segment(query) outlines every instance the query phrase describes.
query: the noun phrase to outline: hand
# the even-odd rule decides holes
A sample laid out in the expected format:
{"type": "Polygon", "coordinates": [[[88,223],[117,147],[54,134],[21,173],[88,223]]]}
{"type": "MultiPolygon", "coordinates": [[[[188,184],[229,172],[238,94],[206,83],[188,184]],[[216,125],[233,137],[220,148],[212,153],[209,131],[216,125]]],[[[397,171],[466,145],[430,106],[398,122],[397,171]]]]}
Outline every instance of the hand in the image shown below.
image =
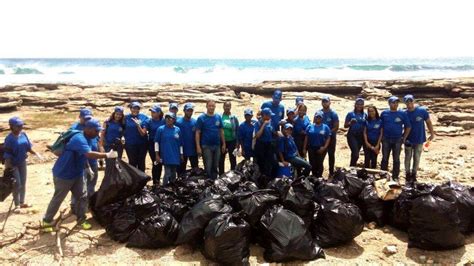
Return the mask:
{"type": "Polygon", "coordinates": [[[184,157],[181,153],[180,158],[181,162],[184,162],[184,157]]]}
{"type": "Polygon", "coordinates": [[[325,150],[325,149],[326,148],[322,147],[316,152],[319,154],[323,154],[325,150]]]}
{"type": "Polygon", "coordinates": [[[263,122],[263,126],[264,126],[268,125],[271,121],[272,120],[266,120],[263,122]]]}
{"type": "Polygon", "coordinates": [[[221,150],[222,154],[226,153],[226,149],[227,151],[226,146],[224,143],[221,148],[221,150]]]}
{"type": "Polygon", "coordinates": [[[132,120],[137,126],[141,126],[141,120],[137,118],[132,118],[132,120]]]}
{"type": "Polygon", "coordinates": [[[234,150],[232,153],[234,156],[235,157],[239,156],[239,149],[237,148],[235,149],[234,150]]]}
{"type": "Polygon", "coordinates": [[[302,152],[302,157],[305,157],[307,152],[306,148],[305,150],[304,148],[302,152]]]}
{"type": "Polygon", "coordinates": [[[242,148],[241,155],[241,156],[245,157],[245,153],[243,149],[242,148]]]}
{"type": "Polygon", "coordinates": [[[89,166],[85,168],[85,170],[89,178],[92,179],[94,177],[94,173],[90,166],[89,166]]]}
{"type": "Polygon", "coordinates": [[[404,137],[402,139],[402,144],[405,144],[407,139],[408,138],[404,137]]]}
{"type": "Polygon", "coordinates": [[[278,136],[279,137],[284,137],[283,133],[280,131],[277,132],[278,136]]]}
{"type": "Polygon", "coordinates": [[[157,156],[155,160],[154,165],[157,165],[162,164],[162,160],[161,160],[160,156],[157,156]]]}
{"type": "Polygon", "coordinates": [[[201,146],[198,146],[196,149],[196,150],[198,157],[201,157],[202,155],[202,150],[201,146]]]}
{"type": "Polygon", "coordinates": [[[286,167],[290,166],[289,165],[289,162],[284,161],[284,162],[281,163],[286,167]]]}
{"type": "Polygon", "coordinates": [[[107,153],[106,154],[106,158],[109,159],[113,159],[118,157],[118,155],[117,151],[112,150],[107,153]]]}
{"type": "Polygon", "coordinates": [[[354,118],[350,120],[350,124],[352,125],[356,124],[357,120],[354,118]]]}
{"type": "Polygon", "coordinates": [[[431,134],[428,139],[429,141],[433,141],[435,137],[435,135],[433,134],[431,134]]]}

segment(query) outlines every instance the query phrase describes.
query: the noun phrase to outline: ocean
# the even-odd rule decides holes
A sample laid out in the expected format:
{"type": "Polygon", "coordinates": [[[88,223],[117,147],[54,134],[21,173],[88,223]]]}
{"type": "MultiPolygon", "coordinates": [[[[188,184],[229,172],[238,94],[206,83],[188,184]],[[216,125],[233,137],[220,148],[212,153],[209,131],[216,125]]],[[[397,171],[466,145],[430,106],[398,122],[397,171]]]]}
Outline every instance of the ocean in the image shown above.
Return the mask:
{"type": "Polygon", "coordinates": [[[73,59],[64,58],[52,59],[0,59],[0,85],[24,83],[48,83],[59,82],[89,84],[104,84],[114,83],[137,84],[167,83],[214,84],[256,83],[264,81],[287,80],[333,80],[416,79],[441,78],[474,77],[474,58],[433,58],[429,59],[419,58],[393,59],[306,59],[302,60],[292,59],[131,59],[95,58],[73,59]]]}

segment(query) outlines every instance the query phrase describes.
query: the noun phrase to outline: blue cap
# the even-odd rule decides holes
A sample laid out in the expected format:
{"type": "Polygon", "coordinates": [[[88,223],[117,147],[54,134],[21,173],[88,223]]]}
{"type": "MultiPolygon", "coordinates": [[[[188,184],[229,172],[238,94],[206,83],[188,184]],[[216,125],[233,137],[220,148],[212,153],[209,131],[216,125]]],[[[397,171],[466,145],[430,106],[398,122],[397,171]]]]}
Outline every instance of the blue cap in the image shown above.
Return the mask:
{"type": "Polygon", "coordinates": [[[91,110],[86,108],[82,108],[81,110],[80,108],[80,115],[78,116],[85,118],[87,116],[92,116],[92,112],[91,110]]]}
{"type": "Polygon", "coordinates": [[[133,102],[131,102],[129,106],[131,107],[129,108],[137,108],[135,107],[141,108],[141,104],[139,102],[135,101],[133,102]]]}
{"type": "Polygon", "coordinates": [[[322,101],[325,102],[323,101],[329,102],[330,101],[330,97],[328,96],[322,96],[322,101]]]}
{"type": "Polygon", "coordinates": [[[249,108],[250,109],[245,109],[244,112],[244,116],[249,115],[253,116],[253,110],[249,108]]]}
{"type": "Polygon", "coordinates": [[[284,125],[284,129],[294,128],[293,127],[293,125],[289,123],[287,123],[284,125]]]}
{"type": "Polygon", "coordinates": [[[88,120],[85,124],[85,128],[92,128],[96,130],[97,131],[101,131],[102,129],[101,125],[98,119],[94,118],[92,118],[88,120]]]}
{"type": "Polygon", "coordinates": [[[282,91],[278,89],[279,90],[275,90],[272,96],[273,99],[281,100],[282,98],[282,91]]]}
{"type": "Polygon", "coordinates": [[[184,111],[186,111],[190,109],[194,110],[195,107],[193,103],[187,102],[189,103],[185,103],[184,107],[184,111]]]}
{"type": "Polygon", "coordinates": [[[153,112],[157,113],[162,111],[161,106],[158,104],[154,104],[149,110],[153,112]]]}
{"type": "Polygon", "coordinates": [[[399,99],[397,96],[392,96],[390,97],[389,97],[388,101],[389,103],[393,103],[400,100],[399,99]]]}
{"type": "Polygon", "coordinates": [[[295,113],[295,108],[288,108],[287,112],[286,113],[287,115],[291,113],[295,114],[293,113],[295,113]]]}
{"type": "Polygon", "coordinates": [[[302,96],[298,96],[297,98],[296,96],[295,103],[297,105],[298,105],[304,102],[304,98],[302,96]]]}
{"type": "Polygon", "coordinates": [[[365,101],[363,98],[359,97],[355,100],[355,103],[357,103],[361,102],[363,104],[365,101]]]}
{"type": "Polygon", "coordinates": [[[178,103],[174,102],[173,102],[169,104],[169,110],[170,110],[174,108],[178,109],[178,103]]]}
{"type": "Polygon", "coordinates": [[[119,112],[123,113],[124,112],[124,108],[121,106],[117,106],[114,108],[114,112],[119,112]]]}
{"type": "Polygon", "coordinates": [[[23,126],[24,124],[24,123],[20,118],[15,116],[15,117],[10,118],[9,121],[9,125],[12,126],[23,126]]]}
{"type": "Polygon", "coordinates": [[[319,111],[315,113],[314,117],[318,117],[323,118],[323,112],[321,111],[319,111]]]}
{"type": "Polygon", "coordinates": [[[406,104],[408,101],[414,101],[414,96],[410,94],[406,95],[405,95],[403,99],[403,100],[406,104]]]}
{"type": "Polygon", "coordinates": [[[263,115],[266,115],[273,116],[274,114],[271,109],[267,107],[268,108],[264,108],[261,110],[261,114],[263,115]]]}
{"type": "Polygon", "coordinates": [[[172,117],[170,118],[176,119],[176,114],[172,112],[168,112],[165,114],[165,118],[172,117]]]}

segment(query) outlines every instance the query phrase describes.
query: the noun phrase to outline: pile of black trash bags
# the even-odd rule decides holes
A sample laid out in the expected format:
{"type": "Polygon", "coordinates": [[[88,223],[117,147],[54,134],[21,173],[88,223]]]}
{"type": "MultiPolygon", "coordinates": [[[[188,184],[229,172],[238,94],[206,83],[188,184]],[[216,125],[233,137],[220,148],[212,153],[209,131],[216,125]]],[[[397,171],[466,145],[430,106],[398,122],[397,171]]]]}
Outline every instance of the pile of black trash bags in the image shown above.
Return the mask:
{"type": "Polygon", "coordinates": [[[459,247],[465,243],[463,233],[472,232],[474,223],[474,194],[472,189],[451,182],[440,186],[418,185],[414,188],[405,188],[397,201],[381,201],[374,190],[375,177],[364,171],[352,171],[338,170],[331,183],[320,178],[306,177],[293,180],[284,177],[271,180],[261,176],[257,165],[249,161],[240,162],[235,171],[229,171],[215,180],[208,179],[203,170],[190,170],[168,186],[146,187],[150,177],[122,161],[113,159],[108,162],[104,179],[99,190],[92,196],[90,204],[93,216],[105,228],[108,235],[114,240],[125,243],[129,247],[153,249],[186,244],[200,249],[206,258],[222,264],[249,264],[250,244],[256,243],[264,248],[264,259],[269,262],[284,262],[296,260],[312,260],[325,257],[323,248],[336,246],[350,242],[362,232],[365,222],[375,222],[381,226],[387,223],[408,231],[411,246],[427,249],[446,249],[459,247]]]}

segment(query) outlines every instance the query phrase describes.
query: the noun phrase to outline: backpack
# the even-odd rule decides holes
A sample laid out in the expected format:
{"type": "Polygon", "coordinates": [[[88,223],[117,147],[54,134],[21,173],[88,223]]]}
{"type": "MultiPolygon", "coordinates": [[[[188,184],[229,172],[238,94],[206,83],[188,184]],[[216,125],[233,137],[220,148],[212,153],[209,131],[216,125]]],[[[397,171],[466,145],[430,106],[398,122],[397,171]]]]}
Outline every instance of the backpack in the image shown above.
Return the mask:
{"type": "Polygon", "coordinates": [[[57,138],[57,139],[52,145],[48,145],[47,147],[49,151],[50,151],[54,154],[59,157],[63,152],[67,143],[68,143],[73,136],[77,134],[82,132],[83,131],[70,129],[65,132],[59,134],[61,135],[57,138]]]}

